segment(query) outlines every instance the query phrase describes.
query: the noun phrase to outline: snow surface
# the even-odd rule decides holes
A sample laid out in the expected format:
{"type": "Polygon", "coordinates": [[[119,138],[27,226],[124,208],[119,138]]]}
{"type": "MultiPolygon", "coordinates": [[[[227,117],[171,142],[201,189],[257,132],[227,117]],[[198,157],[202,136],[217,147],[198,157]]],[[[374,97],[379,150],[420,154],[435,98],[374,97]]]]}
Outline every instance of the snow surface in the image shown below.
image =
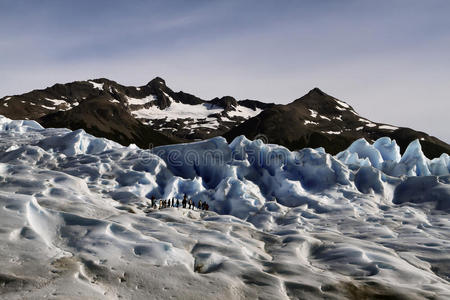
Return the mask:
{"type": "Polygon", "coordinates": [[[127,100],[129,104],[134,105],[144,105],[148,103],[152,102],[156,100],[156,96],[154,95],[149,95],[149,96],[142,98],[136,98],[128,97],[127,95],[127,100]]]}
{"type": "Polygon", "coordinates": [[[220,113],[224,110],[220,107],[209,104],[205,104],[191,105],[178,102],[172,101],[170,106],[162,110],[155,105],[148,108],[143,108],[136,110],[132,111],[132,113],[136,118],[151,119],[164,119],[171,120],[182,119],[186,118],[191,117],[195,120],[207,118],[210,114],[220,113]]]}
{"type": "Polygon", "coordinates": [[[104,87],[104,83],[97,83],[93,81],[87,81],[92,84],[94,88],[101,90],[103,90],[104,87]]]}
{"type": "Polygon", "coordinates": [[[398,127],[387,125],[380,125],[379,128],[380,129],[394,130],[398,129],[398,127]]]}
{"type": "Polygon", "coordinates": [[[238,137],[230,144],[220,137],[200,142],[160,147],[150,150],[122,146],[110,141],[93,137],[82,130],[45,129],[33,121],[14,121],[0,116],[0,296],[9,299],[118,299],[258,299],[335,299],[362,298],[446,299],[450,298],[450,219],[450,158],[446,153],[431,161],[422,154],[419,141],[412,142],[402,156],[396,143],[388,138],[379,139],[373,145],[361,139],[334,157],[319,148],[291,152],[284,147],[238,137]],[[158,198],[181,197],[185,192],[191,199],[208,201],[213,212],[172,208],[153,210],[147,205],[152,194],[158,198]]]}
{"type": "Polygon", "coordinates": [[[336,135],[343,133],[340,131],[327,131],[324,133],[336,135]]]}
{"type": "Polygon", "coordinates": [[[319,123],[312,121],[308,120],[304,120],[304,124],[306,125],[310,124],[315,125],[319,125],[319,123]]]}
{"type": "Polygon", "coordinates": [[[66,104],[67,106],[67,102],[65,100],[61,100],[55,99],[46,98],[44,99],[53,103],[53,105],[59,106],[58,105],[66,104]]]}
{"type": "Polygon", "coordinates": [[[346,103],[337,99],[334,99],[338,104],[348,109],[351,107],[346,103]]]}
{"type": "Polygon", "coordinates": [[[314,110],[310,109],[309,109],[311,117],[316,118],[318,114],[318,112],[314,110]]]}
{"type": "Polygon", "coordinates": [[[259,114],[262,110],[262,109],[257,108],[254,110],[250,108],[244,107],[246,106],[237,105],[234,111],[231,111],[227,112],[228,116],[233,117],[242,117],[248,119],[253,117],[259,114]]]}
{"type": "Polygon", "coordinates": [[[375,127],[378,126],[374,123],[366,119],[360,118],[359,117],[359,121],[367,123],[365,126],[370,127],[375,127]]]}
{"type": "Polygon", "coordinates": [[[57,108],[55,107],[48,107],[50,106],[41,105],[41,107],[49,110],[54,110],[57,108]]]}
{"type": "MultiPolygon", "coordinates": [[[[160,109],[157,105],[151,105],[157,98],[153,95],[143,98],[135,98],[127,97],[127,100],[130,105],[142,105],[150,104],[151,106],[147,107],[131,108],[132,115],[146,124],[151,125],[153,120],[163,119],[167,121],[189,119],[189,121],[182,121],[187,125],[184,127],[191,128],[191,133],[195,132],[194,128],[209,128],[214,130],[219,128],[220,124],[216,117],[209,117],[210,115],[223,113],[224,109],[221,107],[207,103],[193,105],[181,103],[176,101],[166,93],[164,93],[170,102],[170,106],[164,109],[160,109]]],[[[227,112],[228,117],[239,117],[247,119],[258,115],[262,110],[258,108],[254,110],[243,106],[238,105],[234,108],[235,110],[227,112]]],[[[237,122],[226,117],[220,117],[222,121],[237,122]]],[[[176,130],[175,128],[166,128],[168,127],[156,129],[160,131],[165,129],[176,130]]]]}

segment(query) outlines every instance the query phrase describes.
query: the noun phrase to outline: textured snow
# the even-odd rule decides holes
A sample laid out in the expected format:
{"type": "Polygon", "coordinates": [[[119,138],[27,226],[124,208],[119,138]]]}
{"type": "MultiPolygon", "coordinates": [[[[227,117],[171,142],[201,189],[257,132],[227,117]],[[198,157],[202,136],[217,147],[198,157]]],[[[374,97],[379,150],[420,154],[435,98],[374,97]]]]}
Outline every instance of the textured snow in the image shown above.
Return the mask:
{"type": "Polygon", "coordinates": [[[160,147],[150,150],[121,146],[108,140],[96,138],[80,130],[44,129],[35,121],[14,121],[0,116],[0,296],[9,299],[78,298],[95,299],[245,299],[338,299],[359,298],[449,299],[450,295],[449,273],[450,201],[450,159],[446,153],[431,161],[423,155],[419,141],[412,142],[402,157],[396,142],[384,137],[371,144],[364,140],[357,140],[346,150],[335,156],[328,155],[322,148],[290,151],[284,147],[238,137],[230,144],[220,137],[200,142],[160,147]],[[185,193],[193,199],[207,201],[212,212],[171,208],[156,210],[149,208],[149,198],[181,198],[185,193]]]}

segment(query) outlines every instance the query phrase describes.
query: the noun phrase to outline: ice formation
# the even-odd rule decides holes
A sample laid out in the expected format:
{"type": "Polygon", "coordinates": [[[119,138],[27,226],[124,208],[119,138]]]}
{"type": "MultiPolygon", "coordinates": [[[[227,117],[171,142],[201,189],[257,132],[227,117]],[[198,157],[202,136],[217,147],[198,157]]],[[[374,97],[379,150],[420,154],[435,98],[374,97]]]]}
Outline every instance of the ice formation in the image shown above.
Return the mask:
{"type": "Polygon", "coordinates": [[[229,144],[221,137],[194,143],[160,147],[149,150],[122,146],[110,141],[94,137],[81,130],[45,129],[33,121],[14,121],[0,116],[0,295],[12,299],[53,297],[58,298],[86,297],[92,299],[137,298],[232,299],[251,298],[345,299],[351,297],[403,297],[413,299],[450,298],[449,220],[450,204],[450,160],[447,153],[431,161],[422,154],[419,141],[412,142],[402,156],[395,141],[383,137],[372,144],[364,140],[355,141],[348,149],[335,156],[329,155],[322,149],[304,149],[292,152],[283,147],[239,137],[229,144]],[[173,208],[155,210],[148,208],[149,198],[181,198],[185,194],[196,201],[207,201],[212,211],[197,211],[173,208]]]}

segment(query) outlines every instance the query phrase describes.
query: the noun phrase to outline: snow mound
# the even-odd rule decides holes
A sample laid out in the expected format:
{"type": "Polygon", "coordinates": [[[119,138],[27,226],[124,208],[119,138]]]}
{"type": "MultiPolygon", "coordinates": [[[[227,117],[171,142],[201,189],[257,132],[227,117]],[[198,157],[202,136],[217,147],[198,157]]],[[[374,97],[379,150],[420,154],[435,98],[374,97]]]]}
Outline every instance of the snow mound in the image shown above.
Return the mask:
{"type": "Polygon", "coordinates": [[[80,154],[94,154],[102,152],[108,150],[112,149],[113,147],[118,148],[122,147],[119,144],[103,138],[97,138],[90,135],[86,133],[83,129],[79,129],[61,136],[53,136],[43,140],[38,144],[42,149],[55,152],[62,153],[68,156],[72,156],[80,154]]]}
{"type": "Polygon", "coordinates": [[[41,125],[34,121],[26,120],[12,120],[1,115],[0,116],[0,131],[6,131],[22,133],[30,131],[37,131],[45,129],[41,126],[41,125]]]}

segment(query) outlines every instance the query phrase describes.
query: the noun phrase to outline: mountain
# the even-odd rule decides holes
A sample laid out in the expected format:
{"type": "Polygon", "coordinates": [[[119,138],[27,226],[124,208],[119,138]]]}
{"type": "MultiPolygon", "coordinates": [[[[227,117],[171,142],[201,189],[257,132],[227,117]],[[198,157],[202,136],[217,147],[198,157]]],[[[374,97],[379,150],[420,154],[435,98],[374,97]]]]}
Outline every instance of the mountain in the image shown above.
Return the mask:
{"type": "Polygon", "coordinates": [[[224,135],[229,141],[242,134],[251,139],[262,136],[267,142],[286,146],[291,150],[300,149],[306,147],[324,147],[327,152],[334,154],[344,150],[354,141],[360,138],[364,138],[371,143],[380,137],[387,136],[396,140],[403,152],[411,141],[419,139],[425,154],[431,157],[437,157],[442,153],[450,153],[450,146],[444,142],[423,132],[416,131],[411,129],[373,122],[358,115],[350,105],[325,93],[318,88],[314,88],[309,93],[287,105],[274,105],[256,116],[235,127],[224,135]]]}
{"type": "Polygon", "coordinates": [[[230,130],[234,126],[259,113],[263,110],[274,105],[252,100],[238,101],[232,97],[228,96],[207,101],[185,92],[174,92],[168,87],[163,79],[157,77],[144,86],[138,87],[124,86],[107,79],[99,79],[60,84],[41,90],[36,90],[22,95],[10,96],[0,99],[0,114],[13,119],[26,119],[35,120],[47,127],[66,127],[74,130],[81,128],[92,134],[111,139],[126,145],[132,143],[145,147],[150,144],[157,145],[204,139],[220,135],[230,130]]]}
{"type": "Polygon", "coordinates": [[[294,151],[306,147],[324,147],[327,152],[334,154],[347,148],[353,141],[362,138],[372,141],[385,135],[396,140],[403,152],[411,141],[419,139],[425,154],[430,157],[436,157],[444,152],[450,153],[450,146],[444,142],[425,133],[406,128],[376,123],[358,115],[350,105],[329,95],[316,88],[304,96],[287,105],[278,105],[252,100],[237,100],[230,96],[205,100],[183,91],[175,92],[167,86],[162,78],[157,77],[141,87],[124,86],[105,78],[54,85],[42,90],[35,90],[21,95],[9,96],[0,99],[0,114],[13,119],[26,119],[35,120],[45,127],[65,127],[73,130],[83,129],[87,132],[100,137],[105,137],[125,145],[133,143],[143,148],[154,146],[201,140],[223,135],[230,141],[241,134],[251,139],[264,135],[268,142],[283,145],[294,151]]]}

